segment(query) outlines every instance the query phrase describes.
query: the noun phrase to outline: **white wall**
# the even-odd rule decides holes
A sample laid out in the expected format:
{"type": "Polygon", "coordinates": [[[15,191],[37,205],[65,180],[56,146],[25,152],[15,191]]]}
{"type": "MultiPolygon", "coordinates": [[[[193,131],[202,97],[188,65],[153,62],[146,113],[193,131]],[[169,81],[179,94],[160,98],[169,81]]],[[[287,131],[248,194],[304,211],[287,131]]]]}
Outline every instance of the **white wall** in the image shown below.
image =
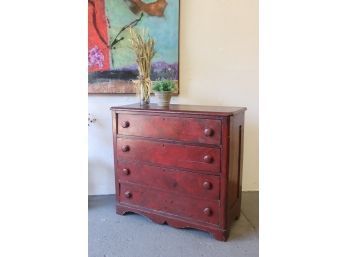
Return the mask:
{"type": "MultiPolygon", "coordinates": [[[[207,1],[197,0],[181,0],[180,69],[180,96],[173,98],[173,103],[209,105],[244,106],[248,108],[246,113],[245,128],[243,184],[243,191],[251,191],[258,190],[258,129],[259,125],[258,116],[258,0],[223,0],[207,1]]],[[[111,194],[115,192],[114,185],[112,143],[111,120],[110,106],[133,103],[138,100],[132,96],[113,96],[89,95],[89,111],[98,121],[89,127],[89,194],[111,194]]]]}

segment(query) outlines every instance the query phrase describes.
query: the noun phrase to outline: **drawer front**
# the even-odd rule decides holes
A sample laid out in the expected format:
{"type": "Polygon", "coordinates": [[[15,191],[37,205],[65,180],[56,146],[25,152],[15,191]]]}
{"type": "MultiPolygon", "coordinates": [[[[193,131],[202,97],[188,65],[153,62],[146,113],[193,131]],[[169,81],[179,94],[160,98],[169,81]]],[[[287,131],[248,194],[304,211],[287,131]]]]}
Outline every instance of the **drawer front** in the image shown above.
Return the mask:
{"type": "Polygon", "coordinates": [[[176,195],[166,192],[159,191],[136,185],[126,184],[120,184],[120,202],[128,204],[136,205],[150,209],[180,216],[213,224],[218,224],[219,216],[219,201],[206,200],[202,200],[185,197],[176,195]]]}
{"type": "Polygon", "coordinates": [[[178,194],[185,194],[188,196],[195,196],[207,199],[219,200],[220,177],[212,175],[205,175],[189,172],[185,172],[177,170],[153,166],[142,163],[124,162],[117,162],[117,176],[119,182],[131,182],[159,189],[178,194]]]}
{"type": "Polygon", "coordinates": [[[216,120],[193,118],[183,118],[163,116],[142,115],[120,114],[118,116],[118,134],[167,139],[189,142],[194,142],[210,144],[220,144],[221,140],[221,120],[216,120]]]}
{"type": "Polygon", "coordinates": [[[174,167],[211,172],[216,173],[220,172],[220,149],[218,148],[184,145],[162,142],[139,139],[119,138],[118,136],[117,141],[117,146],[116,153],[118,159],[149,162],[174,167]]]}

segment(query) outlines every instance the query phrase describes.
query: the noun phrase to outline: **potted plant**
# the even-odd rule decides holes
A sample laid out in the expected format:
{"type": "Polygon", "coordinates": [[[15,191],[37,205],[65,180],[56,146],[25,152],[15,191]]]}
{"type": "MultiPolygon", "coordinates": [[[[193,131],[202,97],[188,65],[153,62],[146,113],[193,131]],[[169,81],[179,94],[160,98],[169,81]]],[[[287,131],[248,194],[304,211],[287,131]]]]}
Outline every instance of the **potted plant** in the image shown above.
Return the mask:
{"type": "Polygon", "coordinates": [[[171,80],[159,80],[152,83],[154,84],[152,90],[154,91],[158,101],[158,105],[163,107],[167,107],[169,106],[172,94],[172,93],[175,89],[175,85],[173,81],[171,80]]]}

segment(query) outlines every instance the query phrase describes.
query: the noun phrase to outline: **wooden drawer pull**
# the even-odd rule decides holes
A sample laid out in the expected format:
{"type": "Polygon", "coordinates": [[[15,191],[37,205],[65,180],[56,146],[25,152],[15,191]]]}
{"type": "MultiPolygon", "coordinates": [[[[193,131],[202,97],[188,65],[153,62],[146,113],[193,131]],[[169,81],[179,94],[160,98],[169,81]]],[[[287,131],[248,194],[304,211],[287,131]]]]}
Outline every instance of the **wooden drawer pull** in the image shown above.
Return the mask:
{"type": "Polygon", "coordinates": [[[205,136],[209,137],[213,136],[214,132],[214,130],[209,128],[205,128],[207,129],[204,129],[204,132],[205,136]]]}
{"type": "Polygon", "coordinates": [[[205,155],[203,158],[204,162],[208,163],[212,163],[213,161],[213,157],[209,155],[205,155]]]}
{"type": "Polygon", "coordinates": [[[124,194],[126,198],[131,198],[132,197],[132,193],[130,191],[126,191],[124,194]]]}
{"type": "Polygon", "coordinates": [[[206,216],[211,216],[212,214],[212,210],[208,207],[204,209],[203,212],[206,216]]]}
{"type": "Polygon", "coordinates": [[[212,188],[212,184],[210,182],[206,181],[203,183],[203,188],[209,190],[212,188]]]}
{"type": "Polygon", "coordinates": [[[123,152],[126,152],[130,151],[130,147],[127,145],[123,145],[121,148],[123,152]]]}
{"type": "Polygon", "coordinates": [[[129,121],[123,121],[121,125],[123,128],[128,128],[130,125],[129,121]]]}
{"type": "Polygon", "coordinates": [[[123,167],[122,172],[124,175],[129,175],[130,174],[130,170],[126,168],[124,168],[123,167]]]}

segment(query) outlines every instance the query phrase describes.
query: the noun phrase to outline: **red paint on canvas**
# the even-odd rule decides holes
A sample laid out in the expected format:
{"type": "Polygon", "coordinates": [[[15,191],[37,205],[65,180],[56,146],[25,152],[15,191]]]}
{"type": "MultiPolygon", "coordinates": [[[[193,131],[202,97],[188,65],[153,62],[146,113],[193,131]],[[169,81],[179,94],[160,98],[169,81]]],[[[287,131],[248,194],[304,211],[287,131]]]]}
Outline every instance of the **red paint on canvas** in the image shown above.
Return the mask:
{"type": "Polygon", "coordinates": [[[110,62],[108,36],[108,24],[105,12],[105,0],[89,0],[88,3],[88,52],[88,71],[90,72],[110,70],[110,62]]]}

